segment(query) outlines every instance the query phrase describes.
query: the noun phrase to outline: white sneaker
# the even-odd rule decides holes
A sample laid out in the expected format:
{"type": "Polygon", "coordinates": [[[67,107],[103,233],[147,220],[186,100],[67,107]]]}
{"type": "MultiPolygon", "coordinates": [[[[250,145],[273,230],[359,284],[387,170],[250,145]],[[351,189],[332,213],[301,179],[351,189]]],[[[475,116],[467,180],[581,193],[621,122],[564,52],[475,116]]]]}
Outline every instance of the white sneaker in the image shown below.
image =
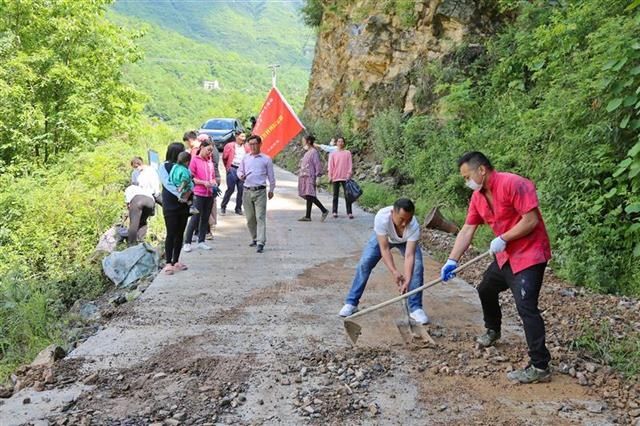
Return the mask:
{"type": "Polygon", "coordinates": [[[182,250],[185,252],[190,252],[192,251],[192,247],[191,244],[187,243],[186,245],[185,243],[182,250]]]}
{"type": "Polygon", "coordinates": [[[352,315],[358,311],[358,307],[350,304],[345,304],[340,311],[338,315],[342,317],[347,317],[352,315]]]}
{"type": "Polygon", "coordinates": [[[206,250],[211,250],[212,248],[205,243],[203,242],[201,242],[197,244],[197,248],[199,249],[206,250]]]}
{"type": "Polygon", "coordinates": [[[424,325],[428,324],[429,322],[429,318],[423,309],[417,309],[410,313],[410,317],[419,324],[424,325]]]}

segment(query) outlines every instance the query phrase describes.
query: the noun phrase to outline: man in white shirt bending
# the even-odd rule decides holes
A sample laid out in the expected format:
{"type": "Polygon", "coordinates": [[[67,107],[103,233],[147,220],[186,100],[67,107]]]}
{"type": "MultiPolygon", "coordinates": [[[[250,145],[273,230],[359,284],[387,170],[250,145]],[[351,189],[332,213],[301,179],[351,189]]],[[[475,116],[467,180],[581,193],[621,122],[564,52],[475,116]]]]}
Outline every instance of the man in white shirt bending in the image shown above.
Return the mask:
{"type": "MultiPolygon", "coordinates": [[[[363,293],[372,270],[381,258],[393,277],[394,281],[401,293],[407,292],[423,285],[423,263],[422,254],[418,243],[420,235],[420,227],[414,215],[415,211],[414,203],[410,200],[405,198],[400,198],[393,205],[381,209],[376,215],[374,221],[374,233],[368,241],[361,256],[351,288],[339,315],[343,317],[347,317],[355,313],[360,299],[363,293]],[[394,247],[399,249],[404,257],[404,266],[401,273],[396,267],[391,251],[394,247]]],[[[422,306],[422,291],[408,298],[409,309],[411,318],[420,324],[427,324],[429,319],[422,306]]]]}

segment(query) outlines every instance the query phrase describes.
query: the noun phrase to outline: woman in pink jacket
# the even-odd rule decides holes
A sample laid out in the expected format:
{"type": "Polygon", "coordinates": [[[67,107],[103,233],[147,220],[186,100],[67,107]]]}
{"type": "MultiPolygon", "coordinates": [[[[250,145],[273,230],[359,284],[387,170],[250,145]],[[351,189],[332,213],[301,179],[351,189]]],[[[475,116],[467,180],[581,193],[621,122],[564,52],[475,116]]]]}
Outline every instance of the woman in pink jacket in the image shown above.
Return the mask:
{"type": "Polygon", "coordinates": [[[213,194],[217,192],[218,182],[216,178],[216,165],[212,160],[212,155],[214,148],[211,142],[205,141],[200,144],[197,155],[193,156],[190,163],[189,168],[193,177],[193,181],[195,185],[193,190],[194,196],[193,204],[200,213],[192,216],[188,225],[183,250],[189,253],[192,249],[191,245],[192,237],[197,228],[198,234],[198,242],[197,247],[204,250],[212,250],[205,242],[208,225],[208,219],[211,213],[215,199],[213,194]]]}
{"type": "Polygon", "coordinates": [[[349,200],[346,194],[346,181],[350,179],[352,175],[352,155],[350,151],[344,149],[346,140],[342,137],[338,137],[336,141],[337,150],[329,155],[328,171],[329,179],[333,185],[333,202],[332,209],[333,217],[337,219],[339,193],[340,185],[342,186],[345,197],[347,216],[353,220],[352,207],[352,201],[349,200]]]}

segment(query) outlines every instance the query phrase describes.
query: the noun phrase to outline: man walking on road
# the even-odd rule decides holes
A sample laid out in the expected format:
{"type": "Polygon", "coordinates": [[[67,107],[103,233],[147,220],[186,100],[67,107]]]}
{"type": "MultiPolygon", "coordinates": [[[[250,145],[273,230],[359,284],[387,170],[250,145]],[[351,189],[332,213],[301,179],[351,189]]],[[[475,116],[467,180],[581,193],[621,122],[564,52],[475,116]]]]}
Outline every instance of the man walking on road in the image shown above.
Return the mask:
{"type": "Polygon", "coordinates": [[[246,136],[244,132],[238,132],[235,137],[235,143],[227,143],[224,148],[222,158],[227,173],[226,177],[227,189],[224,195],[221,205],[221,215],[226,214],[226,208],[235,190],[237,189],[235,208],[235,214],[242,215],[243,183],[238,179],[237,170],[245,155],[250,152],[249,147],[245,145],[246,136]]]}
{"type": "Polygon", "coordinates": [[[545,345],[545,325],[537,305],[545,268],[551,256],[550,243],[540,211],[535,187],[532,182],[518,175],[495,171],[487,157],[480,152],[471,152],[463,155],[458,162],[460,172],[468,187],[474,191],[472,195],[465,224],[458,235],[448,260],[441,270],[441,277],[445,282],[456,275],[452,272],[457,267],[458,261],[470,244],[478,225],[486,223],[491,227],[496,237],[490,244],[490,251],[495,255],[495,259],[485,272],[478,289],[483,311],[486,333],[475,340],[484,348],[495,343],[501,336],[501,311],[499,301],[499,293],[508,289],[512,291],[518,312],[523,323],[530,361],[526,368],[508,373],[508,378],[523,383],[543,382],[551,379],[549,367],[550,354],[545,345]]]}
{"type": "Polygon", "coordinates": [[[262,140],[260,136],[256,135],[252,135],[248,138],[248,142],[250,149],[250,154],[245,156],[239,165],[237,173],[238,177],[243,183],[243,202],[248,228],[252,238],[251,247],[257,246],[256,251],[262,254],[266,240],[266,212],[267,198],[272,199],[274,194],[275,184],[274,172],[272,159],[268,156],[260,152],[262,140]],[[267,194],[267,179],[269,183],[269,189],[267,194]]]}
{"type": "MultiPolygon", "coordinates": [[[[366,244],[359,262],[356,268],[356,273],[351,288],[339,315],[343,317],[347,317],[355,313],[360,299],[365,289],[369,276],[381,258],[393,276],[395,283],[401,293],[415,289],[423,285],[423,260],[421,251],[418,243],[420,235],[420,227],[414,215],[415,209],[414,203],[410,199],[400,198],[393,205],[382,209],[376,214],[374,221],[374,232],[366,244]],[[402,272],[397,270],[391,251],[394,247],[399,249],[404,257],[404,267],[402,272]]],[[[409,297],[408,301],[411,318],[420,324],[427,324],[429,319],[422,307],[422,291],[409,297]]]]}

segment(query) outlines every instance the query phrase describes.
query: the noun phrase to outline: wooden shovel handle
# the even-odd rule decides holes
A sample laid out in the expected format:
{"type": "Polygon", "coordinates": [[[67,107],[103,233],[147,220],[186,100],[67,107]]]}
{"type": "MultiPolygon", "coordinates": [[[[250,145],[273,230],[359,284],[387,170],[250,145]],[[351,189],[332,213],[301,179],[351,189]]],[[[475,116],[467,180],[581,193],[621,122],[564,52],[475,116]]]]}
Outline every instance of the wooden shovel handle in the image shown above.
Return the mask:
{"type": "MultiPolygon", "coordinates": [[[[388,300],[379,304],[365,309],[347,317],[350,320],[360,316],[382,308],[399,301],[407,298],[412,295],[438,284],[442,281],[442,278],[438,278],[425,284],[424,285],[401,295],[388,300]]],[[[458,273],[490,255],[489,250],[481,255],[477,256],[466,263],[457,267],[452,273],[458,273]]]]}

